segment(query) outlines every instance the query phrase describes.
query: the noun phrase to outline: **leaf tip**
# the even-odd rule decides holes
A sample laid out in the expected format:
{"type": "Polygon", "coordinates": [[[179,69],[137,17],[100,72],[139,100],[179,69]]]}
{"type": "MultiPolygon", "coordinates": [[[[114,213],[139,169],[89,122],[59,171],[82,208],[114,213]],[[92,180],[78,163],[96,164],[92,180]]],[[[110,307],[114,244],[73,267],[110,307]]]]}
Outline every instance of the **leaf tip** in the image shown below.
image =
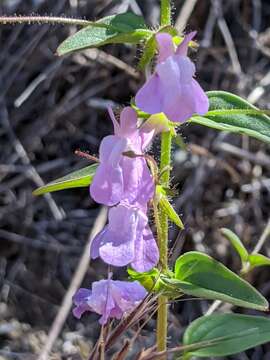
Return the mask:
{"type": "Polygon", "coordinates": [[[58,47],[55,52],[55,55],[60,57],[61,56],[64,54],[61,49],[61,45],[59,46],[58,47]]]}
{"type": "Polygon", "coordinates": [[[35,189],[32,193],[33,196],[37,196],[41,195],[40,190],[40,188],[36,188],[38,189],[35,189]]]}

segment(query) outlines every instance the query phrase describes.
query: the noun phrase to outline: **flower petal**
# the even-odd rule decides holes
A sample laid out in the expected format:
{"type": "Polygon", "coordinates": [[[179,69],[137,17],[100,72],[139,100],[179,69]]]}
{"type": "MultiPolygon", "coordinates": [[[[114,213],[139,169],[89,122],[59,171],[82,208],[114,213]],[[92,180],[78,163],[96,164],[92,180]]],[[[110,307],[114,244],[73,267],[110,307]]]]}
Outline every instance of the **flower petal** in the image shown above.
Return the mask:
{"type": "Polygon", "coordinates": [[[195,113],[200,114],[198,115],[203,115],[207,113],[209,108],[209,100],[207,96],[199,84],[194,78],[192,81],[193,94],[194,94],[196,110],[195,113]]]}
{"type": "Polygon", "coordinates": [[[162,94],[163,89],[161,88],[160,90],[160,83],[159,78],[157,74],[155,74],[150,77],[142,88],[138,91],[136,96],[135,97],[135,102],[137,107],[148,113],[153,114],[162,112],[163,92],[162,94]]]}
{"type": "Polygon", "coordinates": [[[177,97],[176,95],[173,99],[172,98],[173,102],[171,100],[170,107],[168,104],[164,109],[164,113],[165,113],[167,117],[171,119],[171,121],[179,122],[183,122],[189,119],[195,112],[196,107],[195,106],[195,99],[192,92],[190,84],[182,87],[181,92],[177,97]]]}
{"type": "Polygon", "coordinates": [[[105,137],[104,137],[100,144],[99,153],[99,157],[100,163],[107,163],[110,157],[112,157],[114,161],[115,164],[119,163],[121,156],[122,152],[121,150],[125,147],[126,143],[126,141],[125,141],[119,137],[114,135],[110,135],[105,137]]]}
{"type": "MultiPolygon", "coordinates": [[[[144,129],[143,125],[140,129],[139,134],[140,132],[142,151],[143,151],[150,145],[155,135],[159,133],[158,126],[155,126],[155,124],[152,128],[147,126],[144,129]]],[[[147,121],[143,124],[144,125],[147,121]]]]}
{"type": "Polygon", "coordinates": [[[125,107],[122,111],[120,115],[120,125],[121,129],[120,130],[121,136],[126,137],[131,137],[137,134],[137,116],[136,112],[133,108],[129,107],[125,107]]]}
{"type": "Polygon", "coordinates": [[[197,32],[195,31],[186,35],[183,40],[177,48],[176,53],[177,55],[186,56],[187,56],[189,42],[194,38],[197,32]]]}
{"type": "Polygon", "coordinates": [[[99,251],[100,257],[107,263],[116,266],[125,266],[133,260],[135,243],[136,238],[141,231],[141,234],[147,222],[147,217],[138,209],[125,204],[121,204],[109,210],[109,223],[107,229],[103,233],[99,240],[101,245],[99,251]]]}
{"type": "Polygon", "coordinates": [[[73,297],[73,301],[75,305],[79,305],[81,302],[86,301],[90,297],[92,293],[91,290],[84,288],[80,288],[75,294],[73,297]]]}
{"type": "Polygon", "coordinates": [[[104,204],[110,206],[114,205],[120,201],[122,197],[123,191],[123,176],[122,169],[119,164],[120,161],[123,157],[122,153],[125,149],[127,144],[127,140],[120,138],[116,136],[106,136],[102,141],[100,147],[100,164],[98,167],[92,183],[90,186],[90,193],[93,199],[98,203],[104,204]]]}
{"type": "Polygon", "coordinates": [[[179,71],[179,76],[180,84],[183,85],[190,84],[195,73],[195,66],[193,62],[187,57],[181,56],[174,56],[173,59],[175,63],[176,64],[177,64],[179,71]]]}
{"type": "Polygon", "coordinates": [[[76,307],[73,311],[74,316],[80,318],[80,317],[84,311],[92,311],[102,316],[98,321],[103,325],[107,323],[110,317],[120,319],[122,316],[131,311],[140,303],[147,294],[146,290],[137,282],[114,281],[110,279],[97,281],[92,284],[92,290],[83,289],[79,289],[74,297],[74,300],[76,297],[76,307]]]}
{"type": "Polygon", "coordinates": [[[133,310],[135,306],[136,306],[147,296],[147,292],[143,286],[138,282],[114,281],[112,288],[112,295],[119,308],[123,314],[127,313],[133,310]]]}
{"type": "Polygon", "coordinates": [[[135,248],[135,257],[131,265],[136,271],[141,272],[145,272],[150,270],[158,263],[159,257],[159,251],[155,240],[152,232],[149,226],[144,229],[142,237],[136,239],[135,248]]]}
{"type": "Polygon", "coordinates": [[[118,167],[114,168],[109,164],[100,164],[97,170],[92,183],[90,187],[90,192],[91,196],[97,203],[104,204],[108,206],[112,206],[116,204],[121,200],[123,192],[123,175],[121,167],[117,166],[118,167]]]}
{"type": "Polygon", "coordinates": [[[108,228],[107,224],[103,229],[102,231],[101,231],[95,236],[90,245],[91,245],[90,250],[90,257],[93,259],[95,259],[99,257],[100,256],[99,251],[100,248],[103,244],[104,235],[108,229],[108,228]]]}
{"type": "Polygon", "coordinates": [[[91,290],[85,289],[86,288],[82,288],[78,290],[73,297],[73,301],[75,305],[75,307],[73,310],[73,314],[76,318],[80,319],[83,313],[87,311],[92,311],[91,307],[89,306],[88,301],[91,296],[92,293],[91,290]]]}
{"type": "Polygon", "coordinates": [[[167,33],[159,33],[156,35],[156,39],[158,44],[159,51],[158,60],[159,63],[165,61],[168,57],[173,55],[175,51],[173,40],[171,35],[167,33]]]}
{"type": "Polygon", "coordinates": [[[149,200],[153,197],[154,193],[154,183],[150,171],[148,167],[145,159],[141,157],[131,158],[125,157],[122,162],[122,167],[124,175],[124,188],[125,190],[123,198],[125,200],[129,203],[133,205],[140,206],[146,205],[149,200]]]}
{"type": "Polygon", "coordinates": [[[119,135],[120,130],[120,126],[118,122],[115,117],[115,116],[111,107],[108,107],[108,109],[109,115],[112,121],[114,127],[114,131],[115,135],[119,135]]]}
{"type": "Polygon", "coordinates": [[[111,311],[114,309],[115,305],[116,305],[112,296],[111,289],[111,279],[107,279],[109,280],[101,280],[92,284],[92,295],[88,302],[91,307],[94,311],[102,316],[99,321],[102,324],[108,323],[107,322],[110,317],[111,311]]]}
{"type": "Polygon", "coordinates": [[[116,238],[111,239],[111,234],[107,232],[103,237],[104,241],[104,245],[100,248],[100,256],[105,263],[110,264],[110,265],[122,267],[120,266],[125,266],[131,262],[134,257],[134,239],[131,238],[127,241],[123,243],[119,243],[119,241],[116,245],[116,238]]]}
{"type": "MultiPolygon", "coordinates": [[[[209,103],[206,95],[193,77],[195,73],[195,66],[187,56],[188,44],[197,33],[193,32],[187,35],[174,53],[171,48],[172,42],[172,37],[168,34],[158,34],[157,37],[160,47],[160,60],[156,67],[155,72],[138,92],[135,98],[136,105],[142,110],[151,114],[155,114],[164,113],[170,121],[183,122],[187,120],[194,114],[205,114],[208,109],[209,103]]],[[[142,136],[142,143],[147,142],[147,135],[145,141],[142,136]]]]}

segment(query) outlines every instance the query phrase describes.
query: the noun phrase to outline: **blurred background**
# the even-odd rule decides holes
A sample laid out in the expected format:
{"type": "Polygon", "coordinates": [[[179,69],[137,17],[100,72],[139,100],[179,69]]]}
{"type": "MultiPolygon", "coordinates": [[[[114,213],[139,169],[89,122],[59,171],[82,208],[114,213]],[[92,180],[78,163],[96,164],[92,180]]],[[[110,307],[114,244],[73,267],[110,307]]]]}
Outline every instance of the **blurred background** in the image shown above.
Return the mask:
{"type": "MultiPolygon", "coordinates": [[[[87,165],[86,161],[75,156],[73,151],[80,149],[97,155],[100,139],[113,131],[106,109],[108,105],[118,107],[127,104],[145,78],[135,70],[142,50],[127,46],[106,46],[99,50],[93,49],[60,58],[55,55],[56,47],[68,36],[75,32],[75,27],[40,25],[11,25],[0,27],[1,50],[0,55],[0,335],[0,359],[36,359],[47,340],[47,334],[68,288],[100,208],[91,199],[87,188],[58,192],[46,197],[34,197],[31,192],[40,185],[87,165]]],[[[172,263],[181,251],[196,250],[207,252],[237,272],[240,268],[240,261],[218,230],[225,226],[238,233],[248,249],[252,251],[268,223],[270,199],[270,146],[253,139],[219,132],[193,125],[183,125],[179,131],[187,145],[185,150],[175,143],[173,154],[173,177],[172,184],[179,194],[172,200],[176,209],[182,216],[186,229],[180,233],[173,225],[170,229],[170,241],[175,250],[171,257],[172,263]]],[[[196,63],[198,80],[205,90],[228,90],[246,98],[265,109],[269,109],[270,91],[270,4],[268,0],[175,0],[173,17],[179,30],[197,30],[200,48],[190,55],[196,63]]],[[[94,20],[107,15],[129,10],[145,16],[149,25],[156,28],[159,17],[159,0],[46,0],[0,0],[0,15],[33,14],[76,17],[94,20]]],[[[80,359],[79,351],[84,356],[98,337],[97,316],[91,315],[78,322],[70,313],[54,345],[51,359],[80,359]]],[[[212,302],[198,300],[177,303],[171,306],[169,346],[177,345],[185,327],[193,320],[207,311],[212,302]]],[[[249,279],[266,297],[270,297],[270,269],[265,267],[253,272],[249,279]]],[[[87,288],[93,280],[101,278],[108,271],[100,261],[91,262],[82,284],[87,288]]],[[[266,345],[228,359],[255,360],[270,359],[270,346],[266,345]]],[[[153,319],[141,334],[139,347],[154,344],[153,319]]],[[[270,246],[266,241],[261,252],[270,257],[270,246]]],[[[151,149],[153,156],[158,156],[159,146],[158,140],[151,149]]],[[[255,313],[247,310],[237,309],[246,313],[255,313]]]]}

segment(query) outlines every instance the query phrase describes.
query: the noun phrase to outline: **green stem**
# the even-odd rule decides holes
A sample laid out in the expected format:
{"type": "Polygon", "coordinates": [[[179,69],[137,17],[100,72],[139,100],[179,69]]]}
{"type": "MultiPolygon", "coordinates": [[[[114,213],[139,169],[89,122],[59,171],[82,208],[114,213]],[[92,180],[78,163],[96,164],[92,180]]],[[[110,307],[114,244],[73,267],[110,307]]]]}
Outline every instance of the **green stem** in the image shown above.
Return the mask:
{"type": "MultiPolygon", "coordinates": [[[[157,329],[157,351],[165,351],[167,347],[167,335],[168,305],[167,306],[168,300],[166,296],[160,295],[158,301],[157,329]]],[[[171,140],[172,136],[170,132],[165,132],[167,133],[162,133],[161,140],[161,148],[160,171],[162,174],[161,178],[161,182],[163,186],[168,187],[170,180],[171,147],[171,140]]],[[[168,265],[168,218],[165,212],[160,208],[159,211],[159,215],[160,233],[158,237],[158,242],[160,254],[160,264],[162,272],[166,272],[168,265]]],[[[165,355],[164,359],[167,357],[165,355]]]]}
{"type": "Polygon", "coordinates": [[[170,174],[171,154],[171,144],[172,140],[171,131],[162,133],[161,138],[161,151],[160,166],[160,170],[162,174],[161,179],[160,179],[163,186],[167,187],[168,185],[169,187],[170,178],[170,174]]]}
{"type": "Polygon", "coordinates": [[[161,0],[161,8],[160,25],[163,26],[170,25],[171,23],[171,1],[169,0],[161,0]]]}
{"type": "MultiPolygon", "coordinates": [[[[157,351],[166,351],[167,347],[167,335],[168,309],[168,301],[167,297],[160,295],[158,299],[157,329],[157,351]]],[[[161,153],[160,162],[161,182],[163,186],[168,187],[170,180],[171,147],[171,138],[172,136],[170,132],[166,132],[161,134],[161,153]]],[[[168,218],[163,209],[159,209],[159,216],[158,221],[160,228],[160,234],[158,234],[158,242],[160,254],[160,265],[162,271],[166,271],[168,264],[168,218]]],[[[170,0],[161,0],[161,7],[160,26],[171,25],[171,4],[170,0]]],[[[166,360],[166,354],[163,359],[166,360]]]]}

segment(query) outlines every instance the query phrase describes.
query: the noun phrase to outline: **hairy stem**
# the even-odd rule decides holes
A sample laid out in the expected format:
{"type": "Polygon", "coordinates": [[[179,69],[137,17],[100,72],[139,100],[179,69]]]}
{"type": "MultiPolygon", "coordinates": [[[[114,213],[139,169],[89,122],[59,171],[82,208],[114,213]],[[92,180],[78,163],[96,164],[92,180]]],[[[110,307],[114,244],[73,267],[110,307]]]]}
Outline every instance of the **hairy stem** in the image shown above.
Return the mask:
{"type": "MultiPolygon", "coordinates": [[[[157,351],[165,351],[167,347],[167,321],[168,313],[167,309],[168,305],[167,304],[168,300],[166,296],[161,295],[158,300],[158,306],[157,329],[157,351]]],[[[168,187],[170,180],[171,147],[171,132],[166,132],[162,133],[161,140],[161,151],[160,166],[160,170],[162,174],[161,178],[161,182],[163,186],[168,187]]],[[[159,209],[159,214],[160,234],[158,237],[158,242],[160,254],[160,264],[162,271],[166,271],[168,264],[168,218],[165,212],[161,209],[159,209]]]]}
{"type": "MultiPolygon", "coordinates": [[[[157,350],[161,352],[166,351],[167,347],[167,334],[168,312],[168,306],[167,304],[168,300],[166,296],[160,295],[158,299],[157,329],[157,350]]],[[[160,162],[161,182],[163,186],[168,187],[170,180],[171,147],[171,138],[172,136],[170,132],[166,132],[161,134],[161,153],[160,162]]],[[[159,219],[160,233],[158,237],[158,242],[160,254],[160,265],[162,271],[166,271],[168,264],[168,218],[163,209],[159,209],[159,219]]],[[[160,26],[171,25],[171,0],[161,0],[161,5],[160,26]]],[[[166,354],[162,360],[166,358],[166,354]]]]}
{"type": "Polygon", "coordinates": [[[161,138],[161,151],[160,166],[160,170],[162,174],[161,178],[161,182],[165,187],[169,186],[170,179],[170,175],[171,155],[171,131],[162,133],[161,138]]]}
{"type": "Polygon", "coordinates": [[[161,10],[160,25],[163,26],[170,25],[171,23],[171,1],[169,0],[161,0],[161,10]]]}
{"type": "Polygon", "coordinates": [[[58,24],[63,25],[67,25],[86,26],[93,25],[97,27],[107,27],[107,25],[86,20],[82,19],[68,18],[64,17],[42,16],[0,16],[0,25],[17,24],[50,24],[54,25],[58,24]]]}

